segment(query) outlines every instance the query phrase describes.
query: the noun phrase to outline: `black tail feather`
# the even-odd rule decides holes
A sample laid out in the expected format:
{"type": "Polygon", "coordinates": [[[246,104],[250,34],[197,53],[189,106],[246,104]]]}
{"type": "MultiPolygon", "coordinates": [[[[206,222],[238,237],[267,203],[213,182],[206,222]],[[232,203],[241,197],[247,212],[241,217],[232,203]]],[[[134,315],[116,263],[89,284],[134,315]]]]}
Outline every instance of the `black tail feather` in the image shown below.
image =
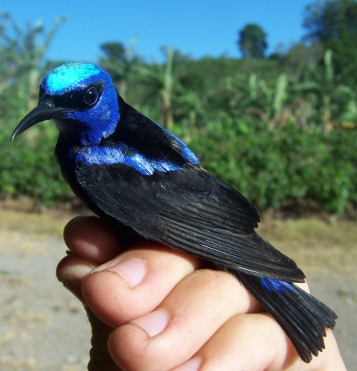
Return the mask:
{"type": "Polygon", "coordinates": [[[288,284],[289,289],[283,290],[269,290],[263,282],[261,278],[244,274],[235,271],[234,273],[244,285],[276,320],[281,326],[288,336],[293,344],[302,360],[307,363],[311,361],[312,355],[316,355],[325,348],[323,337],[327,334],[325,328],[334,328],[335,324],[336,314],[324,304],[297,286],[292,283],[288,284]]]}

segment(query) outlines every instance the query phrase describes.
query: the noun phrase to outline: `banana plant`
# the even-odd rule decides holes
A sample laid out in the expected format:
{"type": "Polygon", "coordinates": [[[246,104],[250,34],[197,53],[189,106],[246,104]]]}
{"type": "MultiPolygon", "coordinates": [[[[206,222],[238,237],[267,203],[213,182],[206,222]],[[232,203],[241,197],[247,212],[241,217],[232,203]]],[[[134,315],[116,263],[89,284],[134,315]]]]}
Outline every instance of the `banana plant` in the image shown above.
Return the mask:
{"type": "Polygon", "coordinates": [[[334,121],[340,120],[347,108],[352,109],[355,104],[355,94],[353,89],[341,83],[342,77],[335,74],[333,63],[333,54],[331,50],[326,50],[323,59],[323,65],[319,68],[309,68],[302,80],[294,85],[294,92],[304,97],[305,101],[314,102],[314,111],[318,113],[318,117],[311,117],[311,121],[320,121],[322,124],[322,131],[326,133],[330,131],[334,125],[334,121]]]}
{"type": "Polygon", "coordinates": [[[60,25],[64,22],[64,18],[59,18],[54,22],[48,32],[41,21],[29,25],[25,28],[21,28],[9,14],[3,14],[0,18],[0,87],[0,95],[16,95],[13,97],[17,102],[17,106],[26,112],[36,104],[38,91],[39,80],[44,71],[46,53],[60,25]]]}
{"type": "Polygon", "coordinates": [[[139,79],[147,91],[148,99],[158,96],[160,100],[161,122],[168,130],[172,130],[174,125],[173,112],[173,102],[180,88],[180,82],[177,73],[177,68],[178,54],[172,46],[164,50],[165,60],[163,64],[145,65],[138,66],[136,70],[139,75],[139,79]]]}

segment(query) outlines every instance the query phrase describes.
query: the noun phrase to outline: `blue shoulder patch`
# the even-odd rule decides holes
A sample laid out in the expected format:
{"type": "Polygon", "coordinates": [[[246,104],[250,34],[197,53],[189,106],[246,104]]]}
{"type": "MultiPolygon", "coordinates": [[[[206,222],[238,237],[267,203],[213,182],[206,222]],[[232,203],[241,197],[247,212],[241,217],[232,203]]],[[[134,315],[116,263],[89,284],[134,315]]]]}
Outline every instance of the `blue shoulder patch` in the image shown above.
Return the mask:
{"type": "Polygon", "coordinates": [[[49,74],[44,78],[42,85],[47,94],[61,94],[76,89],[81,89],[83,85],[88,83],[90,79],[97,75],[102,71],[100,67],[90,64],[72,63],[68,63],[60,66],[56,68],[49,74]]]}
{"type": "Polygon", "coordinates": [[[179,170],[182,169],[178,166],[162,159],[150,160],[141,154],[135,151],[131,148],[121,143],[118,147],[100,147],[102,146],[94,147],[94,146],[81,149],[77,152],[72,154],[71,156],[76,163],[81,163],[85,165],[104,165],[121,164],[129,166],[138,172],[144,175],[152,175],[155,171],[164,172],[179,170]]]}

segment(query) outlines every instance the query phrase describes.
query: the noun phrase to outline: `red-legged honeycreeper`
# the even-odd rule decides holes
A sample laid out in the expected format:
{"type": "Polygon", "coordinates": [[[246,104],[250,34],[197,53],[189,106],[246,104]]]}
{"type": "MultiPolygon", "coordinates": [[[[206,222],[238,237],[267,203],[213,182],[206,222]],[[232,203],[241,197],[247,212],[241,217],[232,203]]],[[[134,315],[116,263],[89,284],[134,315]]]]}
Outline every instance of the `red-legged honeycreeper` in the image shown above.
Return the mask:
{"type": "Polygon", "coordinates": [[[201,168],[197,157],[183,141],[127,104],[119,95],[109,75],[101,67],[89,64],[70,63],[56,68],[45,77],[40,87],[39,105],[21,121],[12,134],[13,139],[38,122],[53,119],[59,131],[55,153],[63,175],[79,198],[99,216],[108,220],[117,228],[128,227],[147,239],[159,242],[169,247],[187,252],[211,263],[215,268],[231,272],[277,320],[291,340],[303,361],[308,362],[324,348],[325,328],[333,328],[337,317],[327,306],[295,285],[294,282],[304,282],[305,275],[292,260],[278,251],[255,232],[260,218],[254,206],[238,192],[201,168]]]}

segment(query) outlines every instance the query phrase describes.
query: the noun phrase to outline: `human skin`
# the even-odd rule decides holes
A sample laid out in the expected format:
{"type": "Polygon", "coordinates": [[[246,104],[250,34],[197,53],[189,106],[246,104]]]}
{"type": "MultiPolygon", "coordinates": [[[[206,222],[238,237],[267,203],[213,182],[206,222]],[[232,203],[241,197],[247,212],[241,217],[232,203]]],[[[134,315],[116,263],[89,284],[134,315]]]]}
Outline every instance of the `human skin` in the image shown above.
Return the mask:
{"type": "MultiPolygon", "coordinates": [[[[234,276],[228,273],[210,269],[201,261],[189,255],[174,251],[157,243],[142,241],[123,251],[120,239],[103,221],[95,217],[78,217],[68,223],[64,231],[64,239],[70,251],[57,267],[57,278],[84,303],[92,328],[92,347],[89,369],[122,370],[235,370],[346,370],[332,331],[327,330],[325,350],[307,364],[300,359],[290,341],[278,324],[245,289],[234,276]]],[[[307,284],[302,284],[303,289],[308,290],[307,284]]]]}

